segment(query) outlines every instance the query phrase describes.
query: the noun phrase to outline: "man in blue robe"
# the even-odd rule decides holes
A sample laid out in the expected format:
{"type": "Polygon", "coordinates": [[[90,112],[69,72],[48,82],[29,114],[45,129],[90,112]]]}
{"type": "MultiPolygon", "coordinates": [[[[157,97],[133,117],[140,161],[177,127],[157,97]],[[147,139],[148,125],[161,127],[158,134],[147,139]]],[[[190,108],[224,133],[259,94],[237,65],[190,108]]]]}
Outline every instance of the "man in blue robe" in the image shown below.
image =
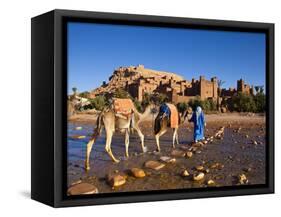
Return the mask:
{"type": "Polygon", "coordinates": [[[194,142],[198,142],[200,140],[204,139],[204,129],[206,124],[205,123],[205,119],[204,114],[201,107],[199,106],[198,105],[195,112],[193,112],[191,119],[188,121],[194,123],[194,142]]]}

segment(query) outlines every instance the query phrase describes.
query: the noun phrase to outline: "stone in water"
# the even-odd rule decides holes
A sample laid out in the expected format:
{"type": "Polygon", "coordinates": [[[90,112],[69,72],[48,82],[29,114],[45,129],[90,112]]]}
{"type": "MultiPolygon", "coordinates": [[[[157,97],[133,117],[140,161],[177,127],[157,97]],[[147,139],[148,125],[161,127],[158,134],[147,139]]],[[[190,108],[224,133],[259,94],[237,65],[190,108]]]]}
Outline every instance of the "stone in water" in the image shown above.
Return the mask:
{"type": "Polygon", "coordinates": [[[185,170],[182,172],[182,176],[185,177],[186,177],[190,175],[188,171],[186,170],[185,170]]]}
{"type": "Polygon", "coordinates": [[[154,161],[150,160],[152,161],[148,161],[145,163],[145,167],[155,170],[159,170],[165,166],[166,165],[157,161],[154,161]]]}
{"type": "Polygon", "coordinates": [[[195,181],[199,181],[205,178],[203,177],[205,176],[204,173],[200,172],[201,173],[195,174],[193,176],[193,180],[195,181]]]}
{"type": "Polygon", "coordinates": [[[186,151],[186,156],[187,158],[191,158],[193,155],[194,154],[190,151],[188,151],[187,153],[186,151]]]}
{"type": "Polygon", "coordinates": [[[177,159],[173,158],[167,156],[164,156],[160,157],[160,160],[166,163],[174,163],[177,161],[175,160],[177,159]]]}
{"type": "Polygon", "coordinates": [[[211,186],[216,184],[215,183],[211,178],[209,181],[208,179],[207,185],[211,186]]]}
{"type": "Polygon", "coordinates": [[[87,137],[83,135],[82,135],[73,135],[72,138],[75,139],[83,139],[87,137]]]}
{"type": "Polygon", "coordinates": [[[96,194],[98,193],[98,189],[93,185],[88,183],[80,183],[70,186],[67,193],[69,194],[67,195],[83,195],[92,194],[96,194]]]}
{"type": "Polygon", "coordinates": [[[108,176],[108,180],[109,184],[113,187],[118,187],[124,185],[126,182],[126,178],[123,176],[118,174],[116,175],[110,175],[108,176]]]}
{"type": "Polygon", "coordinates": [[[146,176],[145,172],[144,171],[144,170],[137,168],[132,168],[131,171],[132,175],[137,178],[142,178],[146,176]]]}
{"type": "Polygon", "coordinates": [[[196,170],[199,171],[204,171],[204,167],[200,165],[201,166],[196,166],[196,170]]]}
{"type": "Polygon", "coordinates": [[[173,150],[171,153],[172,156],[179,157],[184,157],[185,155],[185,153],[183,151],[179,150],[173,150]]]}
{"type": "Polygon", "coordinates": [[[239,178],[239,183],[242,184],[247,184],[248,182],[248,180],[245,174],[241,174],[237,177],[239,178]]]}

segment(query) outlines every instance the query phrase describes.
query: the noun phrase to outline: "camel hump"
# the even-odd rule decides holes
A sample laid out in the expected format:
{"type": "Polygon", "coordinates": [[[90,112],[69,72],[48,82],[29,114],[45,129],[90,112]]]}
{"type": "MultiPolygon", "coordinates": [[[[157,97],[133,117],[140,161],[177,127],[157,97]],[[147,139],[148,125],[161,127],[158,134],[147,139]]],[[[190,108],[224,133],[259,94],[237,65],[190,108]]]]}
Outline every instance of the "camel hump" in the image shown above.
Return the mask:
{"type": "Polygon", "coordinates": [[[170,113],[170,127],[173,128],[177,128],[179,123],[179,114],[177,108],[174,104],[167,103],[165,104],[169,107],[170,113]]]}
{"type": "Polygon", "coordinates": [[[117,114],[127,116],[131,114],[134,109],[134,104],[132,100],[131,99],[127,99],[115,98],[113,101],[114,112],[117,114]]]}

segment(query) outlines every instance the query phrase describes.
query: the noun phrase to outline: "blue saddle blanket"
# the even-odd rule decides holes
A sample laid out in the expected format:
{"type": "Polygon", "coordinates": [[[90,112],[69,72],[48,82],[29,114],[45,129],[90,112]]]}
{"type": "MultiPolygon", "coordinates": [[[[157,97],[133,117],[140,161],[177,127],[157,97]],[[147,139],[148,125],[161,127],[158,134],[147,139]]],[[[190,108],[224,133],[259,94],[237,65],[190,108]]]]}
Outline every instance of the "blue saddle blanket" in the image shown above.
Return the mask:
{"type": "Polygon", "coordinates": [[[165,116],[170,117],[171,113],[171,112],[169,108],[166,104],[162,104],[159,109],[159,112],[162,117],[165,113],[165,116]]]}

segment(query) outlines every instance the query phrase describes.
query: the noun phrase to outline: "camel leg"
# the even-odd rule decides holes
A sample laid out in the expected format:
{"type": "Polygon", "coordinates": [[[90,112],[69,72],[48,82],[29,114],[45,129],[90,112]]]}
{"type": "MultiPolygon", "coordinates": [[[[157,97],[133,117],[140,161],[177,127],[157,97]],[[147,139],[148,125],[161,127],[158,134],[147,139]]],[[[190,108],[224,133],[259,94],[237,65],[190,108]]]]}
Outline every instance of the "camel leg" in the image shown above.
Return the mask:
{"type": "Polygon", "coordinates": [[[105,149],[106,151],[114,162],[118,163],[120,161],[116,159],[113,154],[111,148],[111,144],[112,140],[113,132],[112,132],[109,130],[107,130],[106,133],[106,142],[105,149]]]}
{"type": "Polygon", "coordinates": [[[159,140],[161,135],[162,136],[165,132],[166,134],[167,129],[162,129],[155,135],[157,147],[157,151],[160,152],[160,145],[159,140]]]}
{"type": "Polygon", "coordinates": [[[126,157],[129,157],[129,150],[128,152],[129,146],[129,129],[126,129],[125,134],[125,141],[126,153],[126,157]]]}
{"type": "Polygon", "coordinates": [[[175,127],[173,130],[173,140],[172,143],[174,149],[175,147],[175,142],[177,134],[177,130],[175,127]]]}
{"type": "Polygon", "coordinates": [[[179,145],[178,132],[178,128],[176,128],[176,141],[177,145],[179,145]]]}
{"type": "Polygon", "coordinates": [[[94,143],[98,135],[98,134],[95,133],[92,137],[87,144],[86,149],[86,153],[85,166],[85,170],[88,170],[86,171],[90,170],[89,159],[90,161],[90,154],[94,143]]]}
{"type": "Polygon", "coordinates": [[[144,146],[144,136],[139,128],[140,127],[134,127],[134,128],[137,132],[141,142],[142,150],[144,153],[147,152],[147,147],[144,146]]]}

